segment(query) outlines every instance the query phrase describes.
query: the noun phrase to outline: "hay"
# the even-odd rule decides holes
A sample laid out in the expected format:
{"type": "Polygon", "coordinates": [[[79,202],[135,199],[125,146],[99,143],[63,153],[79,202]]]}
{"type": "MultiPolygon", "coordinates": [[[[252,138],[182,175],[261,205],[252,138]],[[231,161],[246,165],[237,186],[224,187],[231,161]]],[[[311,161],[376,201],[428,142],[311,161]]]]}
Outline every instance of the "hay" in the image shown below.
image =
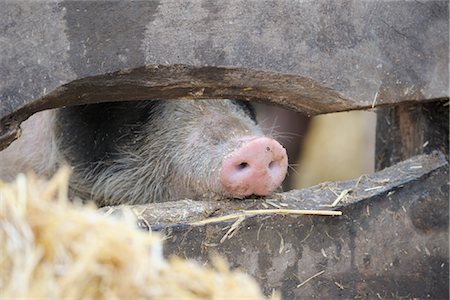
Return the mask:
{"type": "Polygon", "coordinates": [[[160,238],[150,232],[139,231],[135,226],[136,220],[131,215],[120,220],[100,214],[95,207],[72,203],[67,200],[68,169],[63,169],[49,181],[43,181],[31,175],[27,176],[20,175],[15,182],[8,184],[0,182],[0,298],[5,299],[31,298],[54,299],[234,299],[264,299],[258,285],[246,274],[235,271],[230,271],[226,263],[218,257],[213,258],[214,268],[201,267],[198,263],[177,258],[166,260],[162,257],[162,246],[160,238]]]}
{"type": "Polygon", "coordinates": [[[195,222],[190,223],[190,225],[197,226],[202,226],[202,225],[218,223],[235,219],[242,219],[242,222],[246,217],[250,217],[266,215],[310,215],[333,216],[342,216],[342,211],[322,210],[306,210],[286,209],[279,209],[267,209],[247,210],[243,210],[237,213],[216,217],[214,217],[195,222]]]}

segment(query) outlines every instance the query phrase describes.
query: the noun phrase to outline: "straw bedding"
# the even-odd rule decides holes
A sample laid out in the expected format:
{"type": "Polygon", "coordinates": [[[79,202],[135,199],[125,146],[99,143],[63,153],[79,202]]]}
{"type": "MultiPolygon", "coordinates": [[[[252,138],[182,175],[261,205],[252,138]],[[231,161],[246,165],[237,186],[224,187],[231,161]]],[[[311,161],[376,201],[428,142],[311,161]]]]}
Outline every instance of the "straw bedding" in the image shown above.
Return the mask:
{"type": "Polygon", "coordinates": [[[0,298],[7,299],[26,298],[41,299],[231,299],[263,299],[264,297],[255,281],[240,271],[230,271],[225,261],[217,257],[213,257],[213,268],[204,267],[193,261],[187,261],[180,258],[164,259],[162,255],[162,243],[160,237],[150,232],[139,231],[135,226],[136,222],[131,213],[120,220],[100,213],[92,206],[78,204],[67,200],[69,169],[61,169],[49,182],[30,175],[21,175],[12,183],[0,183],[0,298]]]}

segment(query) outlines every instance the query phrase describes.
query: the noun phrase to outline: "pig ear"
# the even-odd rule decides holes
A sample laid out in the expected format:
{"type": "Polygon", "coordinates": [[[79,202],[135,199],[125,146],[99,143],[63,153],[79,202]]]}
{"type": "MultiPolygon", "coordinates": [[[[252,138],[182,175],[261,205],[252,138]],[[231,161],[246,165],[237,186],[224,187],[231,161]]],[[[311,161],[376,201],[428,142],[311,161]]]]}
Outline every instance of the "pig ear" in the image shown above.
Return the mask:
{"type": "Polygon", "coordinates": [[[250,101],[242,100],[235,100],[237,99],[231,100],[233,104],[234,104],[240,107],[244,110],[247,115],[249,115],[252,120],[257,124],[255,108],[254,107],[251,103],[250,101]]]}

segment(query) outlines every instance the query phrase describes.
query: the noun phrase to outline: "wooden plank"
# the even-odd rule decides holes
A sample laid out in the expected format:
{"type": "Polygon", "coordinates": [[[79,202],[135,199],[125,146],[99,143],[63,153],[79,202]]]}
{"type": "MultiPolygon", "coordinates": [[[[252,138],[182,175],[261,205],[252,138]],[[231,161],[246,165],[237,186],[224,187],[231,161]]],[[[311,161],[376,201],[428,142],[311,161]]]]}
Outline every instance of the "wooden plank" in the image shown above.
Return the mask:
{"type": "MultiPolygon", "coordinates": [[[[1,60],[0,107],[0,136],[3,146],[19,134],[18,125],[27,114],[69,101],[61,91],[66,84],[88,83],[84,78],[113,73],[122,69],[135,69],[147,65],[187,65],[249,69],[296,76],[266,78],[265,89],[257,95],[229,89],[211,91],[208,83],[204,89],[198,82],[173,91],[175,98],[185,93],[187,97],[200,98],[202,94],[221,98],[233,96],[275,102],[292,109],[299,109],[311,114],[363,108],[407,101],[426,101],[431,99],[448,98],[448,30],[449,26],[448,1],[360,1],[348,0],[336,2],[328,0],[308,1],[283,0],[279,1],[257,1],[250,4],[243,0],[220,2],[204,0],[200,1],[146,1],[105,3],[88,1],[20,2],[0,2],[1,60]],[[55,97],[47,94],[57,89],[61,101],[51,101],[46,104],[41,99],[55,97]],[[339,94],[316,94],[319,85],[339,94]],[[289,95],[288,100],[279,97],[282,87],[289,95]],[[346,100],[342,104],[333,95],[346,100]],[[303,83],[298,85],[298,78],[303,78],[303,83]],[[290,78],[296,78],[290,87],[290,78]],[[271,84],[278,94],[270,89],[271,84]]],[[[100,85],[100,92],[106,92],[104,100],[116,101],[129,89],[114,84],[108,88],[118,91],[108,91],[107,86],[100,85]]],[[[240,87],[260,87],[250,73],[233,72],[240,87]]],[[[156,96],[148,86],[136,84],[133,96],[139,95],[147,99],[156,96]]],[[[206,68],[207,83],[217,82],[223,73],[223,69],[206,68]]],[[[83,95],[80,91],[79,97],[86,101],[96,101],[98,95],[83,95]]],[[[72,98],[70,104],[77,104],[76,98],[72,98]]],[[[142,83],[149,78],[141,78],[142,83]]]]}
{"type": "Polygon", "coordinates": [[[250,4],[244,0],[220,2],[210,0],[172,1],[139,1],[127,3],[113,2],[108,4],[94,1],[58,1],[49,2],[0,2],[0,35],[2,39],[1,55],[0,119],[33,100],[38,99],[59,86],[78,79],[146,65],[177,64],[238,67],[304,76],[360,102],[366,106],[376,98],[376,103],[448,97],[448,42],[449,30],[448,1],[362,1],[346,0],[337,2],[329,0],[305,1],[287,0],[255,1],[250,4]]]}
{"type": "MultiPolygon", "coordinates": [[[[279,194],[271,200],[264,199],[227,202],[200,202],[184,200],[179,202],[154,204],[131,207],[139,217],[141,227],[161,231],[166,237],[165,256],[176,255],[208,263],[210,253],[214,252],[226,257],[233,267],[239,267],[254,276],[269,295],[273,289],[281,290],[284,299],[322,298],[326,299],[345,298],[392,298],[399,297],[444,299],[448,297],[449,272],[448,223],[449,212],[448,163],[441,152],[414,157],[382,171],[353,180],[343,182],[325,183],[311,188],[279,194]],[[276,208],[282,209],[334,209],[342,212],[343,216],[306,216],[279,214],[264,214],[253,216],[239,217],[217,222],[204,222],[200,225],[191,225],[215,217],[238,213],[242,210],[276,208]],[[341,201],[335,208],[323,207],[322,204],[330,204],[340,197],[341,201]]],[[[103,208],[108,213],[121,215],[121,208],[103,208]]]]}
{"type": "MultiPolygon", "coordinates": [[[[101,208],[111,214],[120,214],[122,210],[131,208],[140,217],[142,225],[149,224],[158,228],[192,224],[210,218],[232,214],[244,210],[267,209],[322,210],[336,209],[345,205],[362,201],[366,199],[394,191],[407,183],[412,182],[447,164],[446,157],[442,153],[436,152],[429,155],[424,155],[415,157],[370,175],[364,175],[357,179],[339,182],[327,182],[308,188],[281,193],[276,193],[273,197],[224,201],[199,201],[187,199],[183,200],[130,206],[115,206],[101,208]],[[333,208],[328,207],[345,191],[346,191],[338,205],[333,208]]],[[[236,221],[231,218],[228,222],[236,221]]]]}
{"type": "Polygon", "coordinates": [[[237,68],[211,67],[197,67],[181,65],[167,66],[162,65],[142,67],[130,70],[122,70],[109,74],[89,77],[73,81],[60,87],[46,95],[21,107],[13,113],[0,120],[0,150],[5,147],[18,135],[20,123],[34,113],[41,110],[79,104],[104,102],[155,99],[165,100],[184,99],[211,99],[217,98],[265,101],[309,114],[362,108],[359,102],[344,98],[336,92],[302,76],[290,75],[237,68]]]}
{"type": "Polygon", "coordinates": [[[448,160],[449,146],[449,102],[445,100],[425,104],[409,105],[406,104],[392,107],[385,107],[377,110],[376,158],[375,156],[376,169],[380,170],[413,156],[438,150],[446,154],[448,160]]]}

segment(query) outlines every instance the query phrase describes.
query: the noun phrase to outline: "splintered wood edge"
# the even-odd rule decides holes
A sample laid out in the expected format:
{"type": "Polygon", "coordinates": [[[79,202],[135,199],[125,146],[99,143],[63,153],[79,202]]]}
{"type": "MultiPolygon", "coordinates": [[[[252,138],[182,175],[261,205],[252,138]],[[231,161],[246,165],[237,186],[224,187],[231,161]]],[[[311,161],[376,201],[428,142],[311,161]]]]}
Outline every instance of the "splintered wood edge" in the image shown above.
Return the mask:
{"type": "Polygon", "coordinates": [[[20,135],[19,125],[34,113],[44,110],[66,106],[115,101],[134,101],[154,99],[162,100],[187,99],[235,99],[264,102],[283,107],[287,109],[311,115],[354,110],[372,109],[376,107],[411,102],[424,102],[435,101],[444,99],[405,100],[385,99],[380,103],[359,100],[346,97],[314,80],[304,76],[243,68],[202,66],[179,65],[149,65],[132,69],[124,69],[109,73],[77,79],[61,86],[41,97],[33,100],[27,100],[8,111],[0,111],[0,151],[5,148],[20,135]]]}
{"type": "Polygon", "coordinates": [[[216,67],[200,67],[184,65],[148,65],[138,68],[120,70],[116,72],[82,78],[70,82],[37,99],[29,101],[8,114],[0,117],[0,150],[5,148],[20,135],[19,127],[22,122],[38,111],[72,105],[117,101],[133,101],[153,99],[165,100],[182,99],[235,99],[265,102],[310,115],[325,113],[358,109],[370,108],[372,104],[353,100],[345,97],[329,88],[307,77],[296,75],[240,68],[216,67]]]}
{"type": "MultiPolygon", "coordinates": [[[[437,151],[427,155],[418,155],[381,171],[352,180],[337,182],[327,182],[312,187],[276,194],[272,197],[240,200],[206,201],[183,200],[130,206],[138,219],[140,226],[149,229],[154,229],[175,226],[202,226],[210,224],[219,224],[259,216],[276,216],[312,215],[339,216],[344,208],[380,195],[392,193],[406,184],[419,179],[443,167],[448,168],[448,163],[444,154],[437,151]],[[275,204],[280,208],[268,209],[269,203],[275,204]]],[[[109,214],[121,214],[122,207],[107,207],[100,209],[109,214]]]]}

